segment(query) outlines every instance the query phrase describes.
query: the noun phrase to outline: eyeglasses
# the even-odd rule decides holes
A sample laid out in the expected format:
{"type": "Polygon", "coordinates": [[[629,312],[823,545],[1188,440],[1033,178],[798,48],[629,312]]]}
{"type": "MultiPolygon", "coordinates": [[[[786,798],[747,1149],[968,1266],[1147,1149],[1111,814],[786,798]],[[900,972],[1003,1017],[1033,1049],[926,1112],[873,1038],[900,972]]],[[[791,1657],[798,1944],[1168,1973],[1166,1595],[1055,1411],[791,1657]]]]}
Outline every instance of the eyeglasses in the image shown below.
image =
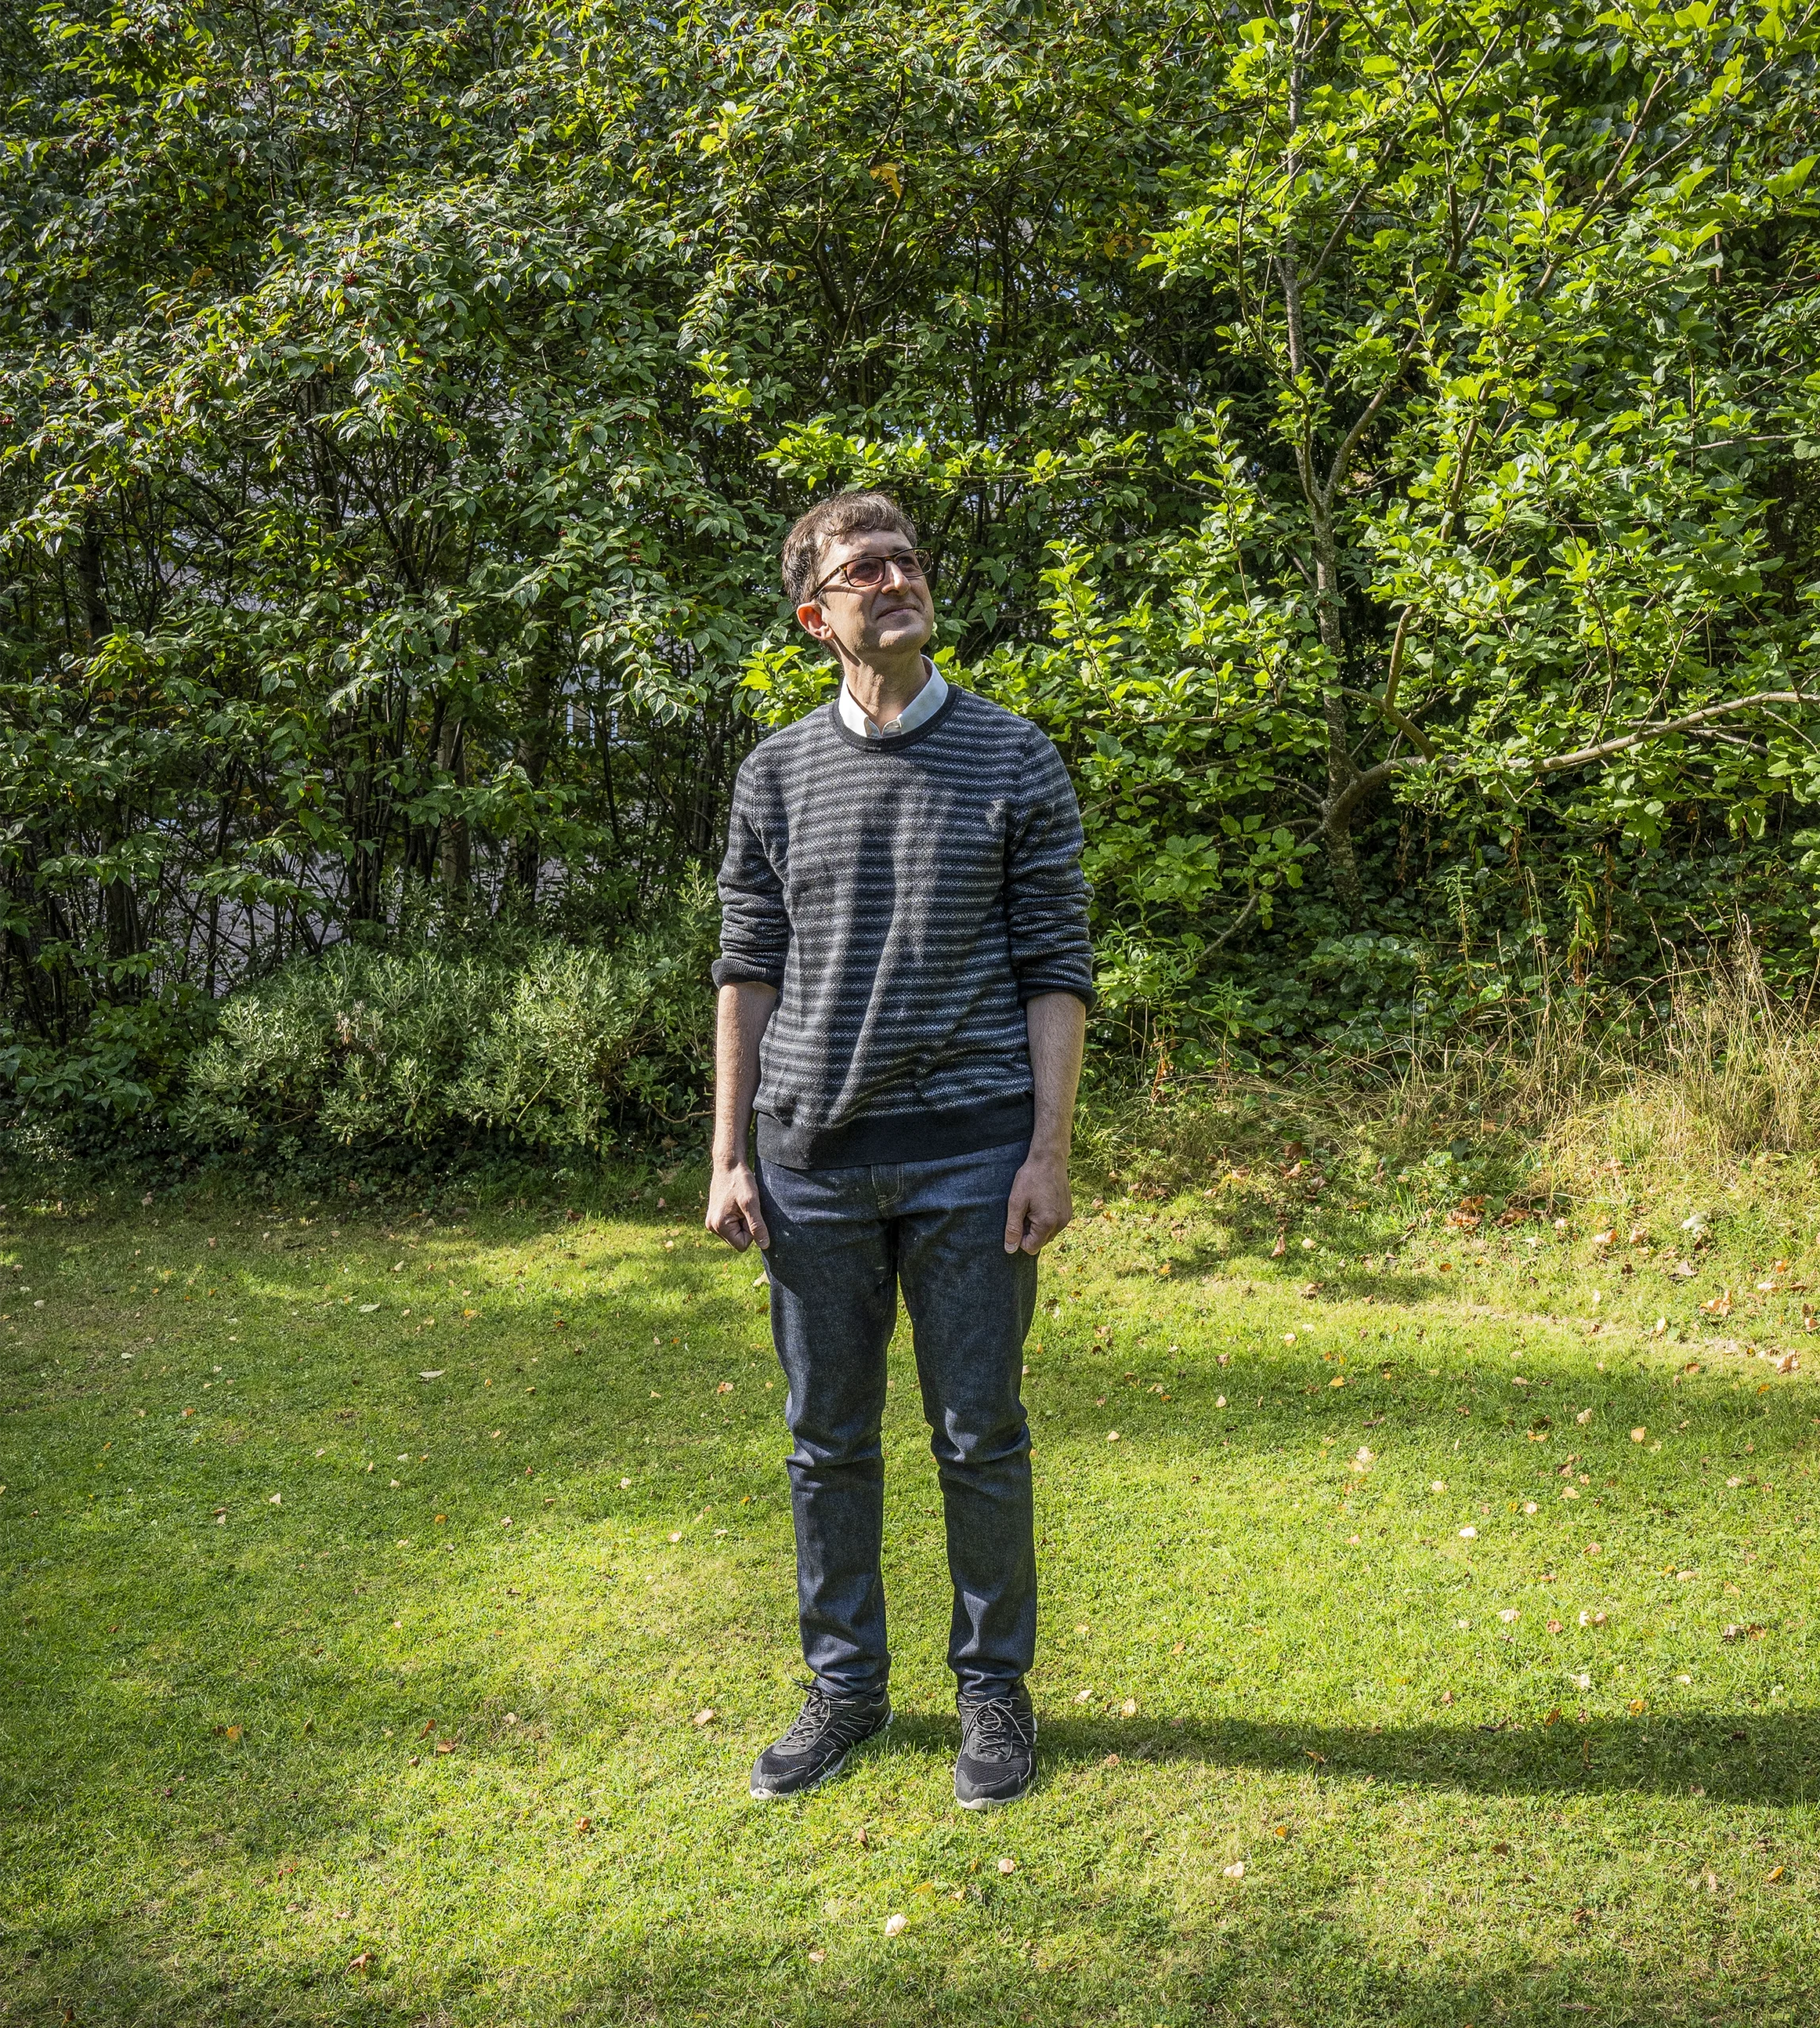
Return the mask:
{"type": "Polygon", "coordinates": [[[812,589],[811,599],[831,586],[870,593],[887,584],[890,573],[894,567],[905,581],[928,579],[932,565],[928,553],[920,549],[900,551],[883,557],[870,556],[852,558],[812,589]]]}

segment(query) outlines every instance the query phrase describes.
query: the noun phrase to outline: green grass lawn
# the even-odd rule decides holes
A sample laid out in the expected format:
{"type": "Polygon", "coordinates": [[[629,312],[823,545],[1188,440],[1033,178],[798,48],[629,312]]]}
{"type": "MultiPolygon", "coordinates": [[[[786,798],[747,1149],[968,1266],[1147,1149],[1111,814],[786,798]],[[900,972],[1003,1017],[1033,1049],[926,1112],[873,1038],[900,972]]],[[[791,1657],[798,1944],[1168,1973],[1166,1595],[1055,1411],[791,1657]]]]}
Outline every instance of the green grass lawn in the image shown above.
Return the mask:
{"type": "Polygon", "coordinates": [[[1049,1252],[1028,1364],[1043,1567],[1040,1787],[1022,1807],[977,1818],[955,1809],[941,1525],[904,1332],[889,1419],[888,1563],[899,1722],[843,1782],[797,1805],[751,1804],[746,1770],[799,1696],[783,1427],[757,1265],[704,1240],[688,1177],[604,1215],[270,1204],[253,1195],[32,1202],[16,1179],[0,1226],[6,1610],[0,2013],[28,2022],[160,2022],[1449,2023],[1810,2022],[1820,2013],[1820,1714],[1813,1683],[1814,1391],[1755,1352],[1799,1347],[1814,1239],[1738,1205],[1704,1237],[1662,1204],[1657,1247],[1598,1219],[1450,1231],[1391,1195],[1308,1207],[1277,1257],[1238,1186],[1164,1205],[1108,1200],[1049,1252]]]}

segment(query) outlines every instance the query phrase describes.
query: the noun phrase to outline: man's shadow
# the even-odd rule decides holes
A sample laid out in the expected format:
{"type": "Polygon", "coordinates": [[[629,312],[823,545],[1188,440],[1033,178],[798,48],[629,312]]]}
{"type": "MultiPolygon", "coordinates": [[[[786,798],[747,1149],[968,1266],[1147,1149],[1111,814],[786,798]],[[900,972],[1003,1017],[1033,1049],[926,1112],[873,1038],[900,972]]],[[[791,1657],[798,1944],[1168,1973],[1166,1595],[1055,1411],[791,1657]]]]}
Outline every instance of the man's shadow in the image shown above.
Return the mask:
{"type": "Polygon", "coordinates": [[[1195,1763],[1494,1794],[1643,1793],[1784,1806],[1820,1797],[1820,1712],[1806,1710],[1673,1714],[1578,1720],[1570,1710],[1555,1719],[1475,1725],[1467,1720],[1379,1729],[1229,1717],[1132,1720],[1050,1719],[1040,1726],[1039,1757],[1066,1763],[1195,1763]]]}

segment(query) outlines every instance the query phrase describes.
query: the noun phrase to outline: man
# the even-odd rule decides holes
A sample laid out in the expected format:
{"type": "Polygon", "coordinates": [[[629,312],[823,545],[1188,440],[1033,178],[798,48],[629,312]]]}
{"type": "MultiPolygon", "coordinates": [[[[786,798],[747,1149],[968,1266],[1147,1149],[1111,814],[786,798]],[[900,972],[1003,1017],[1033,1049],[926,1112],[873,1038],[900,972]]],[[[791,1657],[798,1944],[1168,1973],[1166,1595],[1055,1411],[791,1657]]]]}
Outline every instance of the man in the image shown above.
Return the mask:
{"type": "Polygon", "coordinates": [[[1023,1680],[1034,1654],[1036,1597],[1028,1432],[1018,1385],[1041,1248],[1072,1216],[1066,1161],[1092,984],[1078,807],[1056,749],[1035,726],[944,681],[923,652],[933,632],[933,599],[910,520],[885,494],[853,492],[822,501],[794,525],[783,547],[783,578],[801,625],[838,660],[843,682],[836,699],[760,743],[738,772],[723,867],[713,1170],[706,1224],[739,1249],[754,1241],[766,1256],[774,1342],[786,1376],[802,1648],[814,1680],[799,1717],[754,1765],[750,1793],[761,1801],[800,1794],[838,1772],[849,1752],[891,1722],[881,1556],[885,1357],[902,1289],[941,1487],[954,1600],[949,1648],[963,1731],[954,1792],[968,1809],[1017,1800],[1032,1783],[1036,1721],[1023,1680]],[[747,1130],[756,1107],[757,1166],[746,1164],[747,1130]]]}

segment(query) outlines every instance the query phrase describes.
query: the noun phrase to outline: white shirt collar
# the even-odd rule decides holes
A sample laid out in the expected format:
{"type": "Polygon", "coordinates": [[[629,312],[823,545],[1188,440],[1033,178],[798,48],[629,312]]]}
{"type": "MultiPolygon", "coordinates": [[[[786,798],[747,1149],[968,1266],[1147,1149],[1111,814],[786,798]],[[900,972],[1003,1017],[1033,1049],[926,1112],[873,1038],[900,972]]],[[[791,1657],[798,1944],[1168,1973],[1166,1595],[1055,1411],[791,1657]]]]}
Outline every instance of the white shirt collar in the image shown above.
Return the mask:
{"type": "Polygon", "coordinates": [[[898,737],[913,730],[933,717],[947,700],[949,686],[927,656],[923,658],[927,677],[925,684],[897,719],[882,726],[874,722],[843,682],[838,696],[838,708],[842,724],[859,738],[874,739],[898,737]]]}

